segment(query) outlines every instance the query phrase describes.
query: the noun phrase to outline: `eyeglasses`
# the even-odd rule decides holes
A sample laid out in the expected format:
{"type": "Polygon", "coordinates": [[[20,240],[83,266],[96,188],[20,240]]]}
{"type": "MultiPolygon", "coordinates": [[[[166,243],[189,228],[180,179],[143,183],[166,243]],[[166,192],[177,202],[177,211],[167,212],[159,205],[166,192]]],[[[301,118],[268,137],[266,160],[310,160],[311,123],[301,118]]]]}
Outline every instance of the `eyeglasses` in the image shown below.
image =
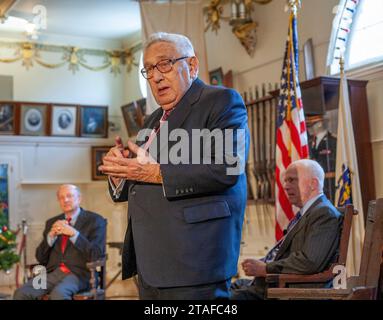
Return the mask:
{"type": "Polygon", "coordinates": [[[153,76],[154,70],[156,67],[158,71],[162,73],[166,73],[171,71],[174,64],[178,61],[184,59],[189,58],[188,56],[184,56],[179,58],[173,59],[165,59],[158,62],[158,63],[147,68],[143,68],[141,69],[141,73],[145,79],[151,79],[153,76]]]}

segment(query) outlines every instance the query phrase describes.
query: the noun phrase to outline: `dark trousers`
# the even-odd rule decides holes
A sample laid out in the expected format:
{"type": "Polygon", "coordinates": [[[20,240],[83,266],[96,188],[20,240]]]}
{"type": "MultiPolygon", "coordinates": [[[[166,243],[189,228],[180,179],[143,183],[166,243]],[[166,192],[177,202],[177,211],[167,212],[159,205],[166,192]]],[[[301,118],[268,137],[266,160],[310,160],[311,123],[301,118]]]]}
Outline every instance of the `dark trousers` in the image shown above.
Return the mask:
{"type": "Polygon", "coordinates": [[[26,283],[15,291],[13,298],[15,300],[35,300],[40,298],[44,295],[49,293],[50,300],[71,300],[73,295],[80,291],[85,289],[86,285],[75,274],[71,273],[67,274],[63,272],[58,268],[57,269],[47,274],[47,284],[46,289],[35,289],[33,286],[33,279],[31,279],[26,283]]]}
{"type": "Polygon", "coordinates": [[[265,292],[266,284],[263,278],[256,278],[255,280],[251,279],[239,279],[231,284],[231,295],[230,300],[265,300],[265,292]]]}
{"type": "Polygon", "coordinates": [[[230,286],[231,278],[223,281],[210,284],[206,284],[194,286],[179,287],[161,288],[157,288],[153,287],[146,283],[140,274],[138,274],[138,280],[139,298],[142,300],[208,300],[225,299],[229,299],[230,295],[230,286]]]}

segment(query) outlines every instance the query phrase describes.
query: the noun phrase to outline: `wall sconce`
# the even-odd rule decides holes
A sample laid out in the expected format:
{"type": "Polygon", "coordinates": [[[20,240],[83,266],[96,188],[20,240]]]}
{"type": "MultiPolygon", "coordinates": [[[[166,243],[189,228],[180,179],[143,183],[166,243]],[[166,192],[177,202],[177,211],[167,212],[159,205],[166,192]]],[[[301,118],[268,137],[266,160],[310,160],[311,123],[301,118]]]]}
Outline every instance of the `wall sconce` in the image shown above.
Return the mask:
{"type": "Polygon", "coordinates": [[[257,23],[252,20],[251,14],[254,9],[254,3],[263,4],[267,4],[273,0],[231,0],[230,3],[231,13],[230,17],[223,17],[223,5],[229,2],[229,0],[211,0],[209,6],[205,9],[205,13],[207,16],[205,32],[210,28],[217,33],[217,32],[220,27],[220,20],[227,20],[232,27],[232,31],[244,47],[248,54],[252,57],[255,51],[256,37],[256,31],[257,23]]]}

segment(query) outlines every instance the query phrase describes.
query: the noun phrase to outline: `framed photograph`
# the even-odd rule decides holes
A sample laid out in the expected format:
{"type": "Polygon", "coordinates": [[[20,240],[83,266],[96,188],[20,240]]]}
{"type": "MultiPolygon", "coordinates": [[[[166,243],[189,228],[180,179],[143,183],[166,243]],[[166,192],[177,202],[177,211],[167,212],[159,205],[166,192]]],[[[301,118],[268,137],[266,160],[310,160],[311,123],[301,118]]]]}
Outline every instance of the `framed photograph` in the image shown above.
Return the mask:
{"type": "Polygon", "coordinates": [[[51,135],[56,136],[76,136],[77,120],[77,107],[68,105],[69,106],[63,106],[53,105],[52,108],[51,135]]]}
{"type": "Polygon", "coordinates": [[[146,99],[144,98],[122,106],[121,108],[124,120],[127,130],[129,137],[136,136],[139,130],[143,127],[144,119],[146,112],[146,99]]]}
{"type": "Polygon", "coordinates": [[[83,137],[106,138],[108,134],[108,106],[81,106],[80,119],[81,117],[80,135],[83,137]]]}
{"type": "Polygon", "coordinates": [[[15,134],[16,118],[16,108],[14,104],[8,103],[0,103],[0,135],[10,135],[15,134]]]}
{"type": "Polygon", "coordinates": [[[210,84],[213,85],[217,85],[221,86],[224,85],[223,80],[224,78],[222,69],[220,66],[220,68],[210,71],[209,74],[210,84]]]}
{"type": "Polygon", "coordinates": [[[98,165],[99,167],[102,163],[102,159],[113,146],[93,146],[91,150],[92,155],[91,153],[92,164],[91,168],[92,170],[91,177],[92,175],[92,180],[106,180],[107,176],[102,173],[98,170],[98,165]]]}
{"type": "Polygon", "coordinates": [[[47,121],[47,114],[48,106],[43,104],[39,105],[40,104],[21,104],[20,128],[20,135],[27,135],[42,136],[46,135],[47,121]]]}

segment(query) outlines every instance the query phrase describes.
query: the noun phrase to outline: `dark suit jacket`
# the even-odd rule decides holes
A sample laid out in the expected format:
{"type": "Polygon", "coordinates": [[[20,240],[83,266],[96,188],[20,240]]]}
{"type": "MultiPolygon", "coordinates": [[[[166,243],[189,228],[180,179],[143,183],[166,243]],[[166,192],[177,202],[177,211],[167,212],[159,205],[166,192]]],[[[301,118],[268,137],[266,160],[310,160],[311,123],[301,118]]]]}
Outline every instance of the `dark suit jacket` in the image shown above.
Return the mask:
{"type": "MultiPolygon", "coordinates": [[[[267,273],[275,273],[312,274],[322,272],[334,262],[338,253],[341,225],[342,220],[340,214],[327,198],[323,195],[317,200],[312,205],[287,235],[282,245],[273,262],[267,263],[266,267],[267,273]]],[[[265,299],[265,295],[268,285],[265,281],[265,277],[256,277],[250,286],[247,279],[237,288],[232,291],[232,299],[237,300],[248,299],[252,300],[265,299]]],[[[316,283],[311,284],[293,284],[289,287],[321,287],[328,286],[328,284],[316,283]]]]}
{"type": "MultiPolygon", "coordinates": [[[[127,182],[121,195],[116,201],[129,201],[129,222],[124,244],[123,257],[123,279],[133,276],[138,270],[146,282],[153,287],[168,287],[187,286],[217,282],[227,279],[236,274],[243,219],[246,203],[246,177],[244,171],[239,175],[226,175],[226,169],[231,166],[225,162],[221,164],[160,164],[164,185],[132,182],[127,182]]],[[[243,144],[243,160],[247,158],[249,139],[246,108],[240,95],[234,90],[221,87],[207,86],[197,78],[168,118],[169,132],[176,128],[182,128],[192,137],[192,129],[243,129],[244,134],[241,141],[235,141],[243,144]]],[[[153,128],[162,116],[162,109],[158,109],[150,115],[145,124],[146,128],[153,128]]],[[[151,155],[158,160],[168,150],[158,148],[158,153],[151,155]]],[[[152,143],[158,143],[163,133],[162,127],[156,140],[152,143]]],[[[189,152],[190,160],[192,156],[192,147],[190,142],[189,152]]],[[[169,141],[169,149],[176,143],[169,141]]]]}
{"type": "Polygon", "coordinates": [[[36,251],[36,257],[39,263],[47,267],[47,273],[52,271],[59,267],[60,263],[64,262],[67,267],[83,281],[88,281],[90,277],[90,273],[86,266],[86,262],[93,261],[105,256],[106,234],[106,219],[95,213],[81,209],[81,211],[75,223],[74,228],[80,232],[74,245],[68,238],[67,246],[63,254],[61,251],[61,236],[59,236],[51,248],[47,242],[47,236],[53,224],[58,220],[65,219],[65,214],[63,213],[52,218],[47,221],[43,235],[43,239],[36,251]]]}
{"type": "Polygon", "coordinates": [[[267,273],[286,273],[309,274],[317,273],[325,270],[334,259],[338,250],[340,237],[341,215],[324,195],[317,199],[287,235],[274,261],[267,264],[267,273]]]}

